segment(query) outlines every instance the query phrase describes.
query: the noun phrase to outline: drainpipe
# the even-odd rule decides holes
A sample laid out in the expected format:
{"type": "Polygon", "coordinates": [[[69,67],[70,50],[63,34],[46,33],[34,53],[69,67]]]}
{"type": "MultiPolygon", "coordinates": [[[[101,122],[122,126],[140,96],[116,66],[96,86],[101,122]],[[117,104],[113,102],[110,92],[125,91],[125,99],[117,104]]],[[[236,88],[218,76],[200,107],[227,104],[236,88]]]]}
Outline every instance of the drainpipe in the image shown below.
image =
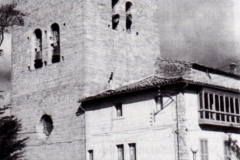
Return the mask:
{"type": "Polygon", "coordinates": [[[176,129],[177,139],[177,156],[178,160],[180,160],[180,154],[179,151],[180,153],[179,142],[179,126],[178,111],[178,106],[177,95],[176,97],[176,127],[177,131],[176,129]]]}

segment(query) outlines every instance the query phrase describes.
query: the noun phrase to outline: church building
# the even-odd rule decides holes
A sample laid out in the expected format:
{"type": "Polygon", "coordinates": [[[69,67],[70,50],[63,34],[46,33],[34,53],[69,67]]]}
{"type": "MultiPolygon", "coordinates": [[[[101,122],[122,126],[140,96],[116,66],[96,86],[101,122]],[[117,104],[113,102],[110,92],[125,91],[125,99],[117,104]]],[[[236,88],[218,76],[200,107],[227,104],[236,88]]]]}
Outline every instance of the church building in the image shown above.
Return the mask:
{"type": "Polygon", "coordinates": [[[221,150],[220,157],[229,157],[231,152],[227,149],[223,151],[225,142],[229,137],[234,139],[239,127],[239,75],[193,63],[169,60],[164,60],[157,57],[167,57],[171,59],[181,59],[190,53],[194,53],[195,61],[208,59],[201,53],[207,53],[215,59],[221,59],[213,54],[217,53],[223,55],[239,53],[240,49],[240,39],[239,32],[234,32],[240,25],[236,15],[240,15],[239,9],[240,3],[235,0],[221,2],[217,0],[210,1],[161,0],[60,0],[16,0],[18,9],[26,13],[24,20],[24,26],[16,26],[12,27],[11,88],[11,113],[21,120],[22,128],[20,137],[29,137],[24,154],[24,159],[31,160],[119,160],[174,159],[183,160],[192,159],[192,148],[197,159],[208,160],[217,157],[216,153],[221,150]],[[227,14],[219,15],[223,9],[227,14]],[[218,151],[209,153],[214,147],[218,151]],[[220,141],[214,142],[214,138],[220,141]]]}

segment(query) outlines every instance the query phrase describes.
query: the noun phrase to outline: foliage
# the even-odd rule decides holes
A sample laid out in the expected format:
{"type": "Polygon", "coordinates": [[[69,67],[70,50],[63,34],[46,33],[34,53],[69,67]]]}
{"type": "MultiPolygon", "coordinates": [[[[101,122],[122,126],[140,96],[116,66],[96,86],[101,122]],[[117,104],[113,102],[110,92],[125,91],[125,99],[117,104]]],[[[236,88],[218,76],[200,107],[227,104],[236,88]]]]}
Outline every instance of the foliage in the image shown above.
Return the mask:
{"type": "MultiPolygon", "coordinates": [[[[24,24],[24,20],[23,18],[26,14],[21,11],[17,9],[16,10],[17,4],[18,3],[12,3],[10,4],[6,4],[1,6],[0,9],[0,46],[1,46],[4,39],[4,33],[9,32],[9,27],[11,27],[15,25],[19,26],[23,26],[24,24]]],[[[3,55],[3,51],[4,50],[0,49],[0,56],[3,55]]]]}
{"type": "MultiPolygon", "coordinates": [[[[28,138],[19,139],[18,135],[21,129],[21,126],[20,122],[16,117],[12,116],[2,116],[0,119],[0,159],[3,160],[15,160],[21,158],[23,155],[23,148],[26,146],[26,142],[28,138]]],[[[1,108],[0,109],[0,115],[2,115],[6,109],[9,109],[9,107],[5,106],[1,108]]]]}
{"type": "Polygon", "coordinates": [[[234,140],[231,135],[230,133],[228,136],[228,138],[225,142],[225,154],[227,154],[227,156],[225,158],[228,160],[236,160],[234,159],[239,160],[240,158],[240,149],[238,145],[237,144],[237,140],[234,140]]]}

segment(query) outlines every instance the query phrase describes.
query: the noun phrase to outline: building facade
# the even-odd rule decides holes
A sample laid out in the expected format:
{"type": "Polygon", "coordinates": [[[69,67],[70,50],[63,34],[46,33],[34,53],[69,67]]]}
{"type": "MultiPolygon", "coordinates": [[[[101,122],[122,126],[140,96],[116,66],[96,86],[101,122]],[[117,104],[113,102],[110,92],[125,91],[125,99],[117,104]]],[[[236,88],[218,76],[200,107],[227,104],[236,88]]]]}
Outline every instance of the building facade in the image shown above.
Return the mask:
{"type": "MultiPolygon", "coordinates": [[[[191,89],[186,85],[187,93],[173,91],[174,95],[166,96],[162,99],[156,96],[161,95],[161,89],[152,90],[127,97],[120,97],[110,102],[106,101],[101,105],[87,107],[85,112],[79,107],[78,100],[101,91],[123,86],[127,82],[156,74],[162,78],[178,78],[182,76],[188,80],[205,82],[215,85],[238,89],[238,76],[229,75],[219,71],[215,74],[214,69],[189,63],[177,65],[164,61],[156,61],[157,57],[161,56],[160,49],[165,53],[173,56],[192,51],[199,53],[205,52],[209,43],[205,41],[204,35],[217,34],[220,38],[227,33],[229,39],[214,38],[213,46],[228,47],[221,49],[223,54],[236,52],[239,48],[233,48],[238,40],[231,37],[237,37],[233,29],[239,25],[236,17],[231,17],[227,31],[224,20],[229,19],[229,15],[222,15],[220,19],[213,16],[209,20],[216,19],[220,28],[216,33],[210,29],[194,38],[195,30],[187,31],[184,15],[181,5],[187,4],[189,8],[201,4],[180,1],[136,0],[127,1],[119,0],[103,0],[99,1],[79,0],[64,1],[60,0],[26,0],[17,2],[19,9],[27,13],[25,19],[24,26],[13,26],[12,34],[11,113],[20,119],[23,127],[21,137],[29,137],[25,153],[25,159],[35,160],[58,159],[88,159],[94,156],[99,159],[111,159],[119,155],[113,150],[117,150],[122,153],[121,157],[136,159],[156,159],[166,154],[168,159],[190,158],[189,143],[189,138],[183,138],[188,135],[186,131],[188,124],[185,119],[188,118],[196,124],[198,119],[188,117],[192,111],[197,114],[206,112],[196,110],[197,105],[193,99],[198,100],[199,90],[191,89]],[[121,109],[121,101],[126,102],[130,107],[122,106],[123,111],[118,111],[119,117],[114,114],[114,108],[112,104],[117,104],[121,109]],[[172,102],[160,111],[161,101],[172,102]],[[184,109],[191,105],[195,106],[190,111],[184,109]],[[176,102],[185,107],[176,108],[176,102]],[[198,46],[196,50],[190,48],[189,46],[198,46]],[[139,112],[135,111],[136,105],[139,106],[139,112]],[[153,145],[154,149],[143,147],[153,145]],[[164,40],[160,44],[160,35],[164,40]],[[182,36],[186,34],[186,42],[182,36]],[[78,108],[78,116],[74,116],[78,108]],[[189,37],[195,41],[188,41],[189,37]],[[142,152],[141,157],[138,152],[142,152]]],[[[226,2],[226,5],[213,1],[209,10],[202,12],[207,15],[211,8],[218,8],[209,15],[219,14],[219,7],[232,15],[239,15],[238,10],[239,2],[234,0],[226,2]]],[[[202,19],[195,10],[184,14],[197,16],[197,22],[191,25],[197,26],[202,19]]],[[[202,26],[196,33],[201,33],[212,26],[202,26]]],[[[218,135],[224,135],[221,131],[218,135]]],[[[204,124],[209,122],[200,121],[204,124]]],[[[193,144],[198,144],[195,140],[193,144]]],[[[210,44],[209,49],[213,48],[210,44]]],[[[210,145],[210,141],[206,142],[210,145]]]]}
{"type": "Polygon", "coordinates": [[[27,144],[25,155],[25,159],[36,160],[53,159],[85,159],[85,132],[84,115],[78,116],[74,116],[78,106],[77,102],[79,98],[109,88],[112,78],[117,85],[123,82],[140,78],[146,75],[153,70],[154,59],[160,55],[159,42],[159,37],[156,33],[158,28],[158,22],[156,18],[158,14],[157,1],[153,0],[149,1],[125,1],[119,0],[105,1],[96,1],[74,0],[67,1],[59,0],[45,0],[41,1],[35,0],[18,1],[18,8],[28,14],[24,20],[24,26],[19,26],[13,27],[12,40],[12,71],[11,78],[12,82],[11,101],[12,108],[11,114],[15,115],[21,120],[22,126],[21,137],[29,137],[27,144]],[[148,57],[141,57],[141,55],[148,53],[148,57]],[[139,65],[144,66],[139,69],[139,65]],[[144,8],[144,12],[140,11],[144,8]]]}
{"type": "Polygon", "coordinates": [[[240,153],[239,147],[240,139],[239,131],[240,123],[240,82],[239,80],[240,76],[229,72],[224,72],[220,70],[193,63],[165,60],[159,59],[156,64],[156,75],[134,82],[113,90],[108,90],[81,100],[81,107],[85,110],[86,132],[86,160],[99,160],[103,159],[110,160],[144,160],[148,159],[155,160],[163,159],[174,160],[188,160],[192,159],[205,160],[220,160],[239,159],[240,153]]]}

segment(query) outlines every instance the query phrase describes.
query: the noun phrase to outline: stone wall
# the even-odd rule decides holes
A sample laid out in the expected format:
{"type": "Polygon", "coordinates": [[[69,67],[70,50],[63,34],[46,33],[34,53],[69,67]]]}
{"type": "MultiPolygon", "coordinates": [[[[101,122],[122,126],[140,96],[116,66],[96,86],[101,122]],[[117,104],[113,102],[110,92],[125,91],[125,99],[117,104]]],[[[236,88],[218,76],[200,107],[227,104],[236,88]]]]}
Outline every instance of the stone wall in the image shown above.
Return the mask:
{"type": "Polygon", "coordinates": [[[191,64],[189,63],[179,61],[175,61],[164,59],[158,58],[155,62],[155,74],[160,77],[165,78],[177,78],[181,77],[185,78],[186,77],[190,77],[191,73],[191,64]]]}
{"type": "Polygon", "coordinates": [[[111,72],[113,72],[113,82],[120,85],[124,82],[131,80],[136,80],[153,74],[154,64],[156,58],[160,56],[159,42],[160,43],[158,32],[158,2],[157,0],[143,1],[132,1],[132,6],[129,12],[125,12],[125,5],[126,1],[120,0],[118,2],[112,10],[111,0],[104,0],[100,2],[90,1],[85,6],[87,14],[85,20],[86,41],[85,46],[87,54],[85,58],[87,62],[85,78],[87,83],[93,87],[86,87],[85,92],[90,93],[96,92],[91,88],[97,88],[99,92],[100,88],[108,89],[108,84],[107,82],[110,76],[111,72]],[[130,31],[126,31],[126,17],[127,13],[132,13],[132,25],[130,31]],[[112,29],[112,16],[118,13],[120,17],[118,25],[116,29],[112,29]]]}
{"type": "Polygon", "coordinates": [[[112,29],[112,16],[114,12],[111,7],[111,1],[104,0],[100,2],[92,1],[74,0],[68,1],[58,0],[52,1],[46,0],[40,1],[34,0],[28,1],[20,1],[18,7],[29,14],[25,17],[25,25],[22,27],[13,27],[12,50],[12,89],[11,94],[12,114],[17,116],[21,120],[23,129],[21,135],[24,137],[30,137],[25,152],[26,159],[53,159],[85,159],[85,134],[84,115],[75,116],[79,104],[77,103],[80,98],[109,88],[108,82],[111,72],[113,72],[113,81],[120,84],[126,81],[141,78],[153,73],[154,59],[160,55],[159,42],[159,38],[157,32],[158,21],[154,17],[158,15],[157,0],[133,2],[132,14],[133,20],[131,32],[126,32],[125,27],[125,2],[121,1],[118,4],[121,17],[117,31],[112,29]],[[51,38],[51,24],[58,23],[60,30],[60,62],[52,64],[51,59],[52,55],[51,38]],[[34,31],[39,28],[42,33],[42,55],[43,67],[38,69],[34,67],[35,54],[34,31]],[[44,126],[41,122],[41,118],[44,114],[51,116],[53,123],[53,130],[49,136],[44,136],[43,131],[44,126]]]}

